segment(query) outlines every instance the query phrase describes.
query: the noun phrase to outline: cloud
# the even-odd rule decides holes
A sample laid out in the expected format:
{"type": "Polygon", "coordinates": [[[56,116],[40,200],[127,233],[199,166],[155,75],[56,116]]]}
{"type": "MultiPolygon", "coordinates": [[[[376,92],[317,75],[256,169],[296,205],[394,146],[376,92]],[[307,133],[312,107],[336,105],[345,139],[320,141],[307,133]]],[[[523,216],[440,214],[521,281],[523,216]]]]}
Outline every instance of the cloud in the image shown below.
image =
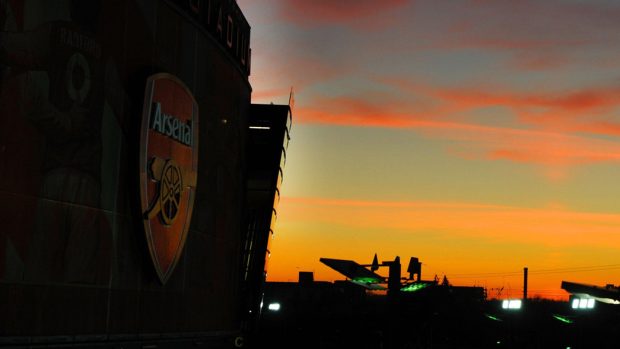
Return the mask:
{"type": "Polygon", "coordinates": [[[300,24],[308,26],[319,26],[327,24],[333,24],[337,25],[345,23],[352,23],[361,19],[370,19],[379,20],[379,15],[393,9],[402,7],[411,1],[407,0],[384,0],[379,3],[369,0],[315,0],[311,1],[301,0],[286,0],[281,3],[281,10],[283,18],[295,24],[300,24]]]}
{"type": "Polygon", "coordinates": [[[620,5],[595,2],[539,1],[527,0],[518,2],[512,1],[476,1],[462,2],[452,6],[460,8],[459,18],[452,21],[451,31],[447,37],[449,44],[445,47],[472,47],[503,50],[575,49],[581,46],[604,42],[615,37],[614,33],[620,28],[617,18],[620,13],[620,5]]]}
{"type": "Polygon", "coordinates": [[[620,85],[604,86],[557,92],[531,92],[511,91],[499,87],[487,88],[474,86],[442,87],[412,83],[404,79],[379,79],[383,83],[396,89],[394,94],[365,92],[354,96],[344,96],[334,97],[314,96],[302,113],[303,121],[345,125],[397,127],[410,127],[423,126],[440,121],[448,122],[460,118],[456,114],[494,107],[501,107],[512,112],[519,117],[524,126],[537,126],[549,131],[558,132],[580,132],[610,135],[619,135],[620,124],[613,121],[613,111],[620,107],[620,85]]]}
{"type": "MultiPolygon", "coordinates": [[[[620,47],[619,29],[620,6],[601,2],[517,1],[465,1],[453,2],[390,0],[379,4],[366,0],[330,1],[279,0],[272,6],[282,20],[273,25],[276,30],[261,37],[274,45],[274,50],[254,50],[252,83],[255,87],[254,102],[269,102],[280,95],[284,102],[292,85],[297,93],[296,122],[346,126],[409,129],[427,137],[453,142],[449,153],[466,158],[542,165],[545,176],[555,179],[563,178],[573,165],[618,162],[620,123],[616,113],[620,110],[620,83],[595,81],[601,70],[585,79],[582,70],[593,67],[586,62],[609,60],[614,46],[620,47]],[[356,30],[368,21],[381,21],[391,17],[390,30],[356,30]],[[355,26],[355,30],[333,30],[332,25],[355,26]],[[445,50],[463,50],[453,56],[445,50]],[[415,78],[421,74],[428,78],[421,80],[415,78]],[[589,53],[576,58],[580,51],[589,53]]],[[[609,66],[607,72],[614,74],[614,69],[609,66]]]]}
{"type": "Polygon", "coordinates": [[[394,87],[402,94],[423,95],[441,100],[441,105],[449,104],[452,110],[461,110],[471,108],[494,106],[502,106],[517,110],[523,110],[527,111],[548,109],[550,110],[580,114],[586,111],[604,112],[620,106],[620,99],[616,97],[620,92],[620,84],[616,82],[606,85],[576,88],[551,91],[540,90],[536,92],[512,90],[503,86],[461,85],[457,87],[445,87],[411,82],[415,79],[391,78],[377,78],[378,82],[394,87]]]}
{"type": "Polygon", "coordinates": [[[607,110],[611,107],[615,107],[620,105],[620,101],[617,97],[620,92],[620,86],[613,86],[611,87],[601,87],[561,93],[525,93],[493,92],[481,91],[474,88],[441,89],[434,92],[440,97],[452,103],[457,103],[465,107],[474,107],[498,105],[519,109],[545,108],[559,110],[567,112],[580,112],[596,109],[600,110],[602,109],[607,110]]]}
{"type": "MultiPolygon", "coordinates": [[[[412,86],[400,84],[401,92],[423,95],[431,101],[415,102],[391,96],[377,96],[363,94],[356,97],[315,97],[310,107],[305,104],[295,109],[296,121],[304,123],[314,123],[346,126],[409,129],[429,138],[449,141],[454,147],[446,149],[452,154],[467,159],[497,160],[540,165],[545,176],[552,180],[565,179],[572,166],[600,163],[620,163],[620,142],[612,138],[604,139],[598,136],[619,136],[620,124],[606,120],[610,112],[620,107],[620,100],[614,97],[620,90],[615,87],[602,87],[562,93],[526,93],[478,90],[474,88],[436,88],[420,85],[412,86]],[[465,115],[497,107],[512,111],[517,118],[509,123],[490,125],[475,121],[465,115]]],[[[506,114],[493,109],[495,113],[506,114]]]]}
{"type": "Polygon", "coordinates": [[[596,2],[548,1],[461,1],[455,2],[417,1],[414,10],[400,16],[394,26],[399,28],[400,35],[408,40],[390,41],[375,43],[382,46],[384,50],[398,50],[404,41],[409,54],[421,51],[445,55],[463,52],[493,57],[497,60],[505,60],[505,69],[511,71],[537,72],[556,70],[574,65],[587,65],[590,69],[610,64],[608,56],[617,56],[620,45],[620,37],[616,34],[620,29],[620,22],[616,21],[620,14],[620,8],[617,4],[596,2]]]}
{"type": "Polygon", "coordinates": [[[281,97],[288,98],[291,87],[298,93],[302,91],[308,87],[320,82],[324,83],[329,80],[348,74],[350,67],[343,67],[335,65],[331,65],[319,58],[314,57],[311,53],[304,55],[300,52],[289,52],[286,60],[282,60],[278,52],[262,52],[258,63],[254,65],[252,74],[250,78],[253,86],[260,86],[261,88],[253,91],[252,96],[253,103],[268,103],[274,101],[274,97],[281,97]]]}
{"type": "Polygon", "coordinates": [[[568,89],[557,91],[518,91],[499,86],[476,86],[442,87],[411,83],[408,79],[379,79],[383,83],[394,87],[404,95],[422,95],[432,99],[437,107],[433,115],[447,115],[486,108],[495,107],[501,107],[510,110],[518,116],[524,127],[536,127],[555,132],[574,133],[580,132],[615,136],[619,135],[620,122],[615,122],[614,111],[620,108],[620,101],[617,97],[620,93],[620,85],[616,82],[606,85],[568,89]]]}
{"type": "Polygon", "coordinates": [[[257,102],[260,101],[265,102],[271,100],[272,102],[274,98],[282,98],[282,97],[287,95],[290,91],[290,89],[286,91],[285,87],[280,89],[262,90],[255,92],[252,93],[252,98],[253,102],[257,102]]]}
{"type": "Polygon", "coordinates": [[[613,122],[613,111],[620,107],[620,99],[616,96],[620,95],[620,86],[605,86],[558,92],[519,92],[495,91],[491,92],[474,88],[459,88],[437,89],[434,94],[456,110],[473,110],[487,107],[500,106],[512,110],[523,124],[536,127],[555,132],[574,133],[586,133],[619,136],[620,122],[613,122]]]}
{"type": "Polygon", "coordinates": [[[515,54],[511,62],[507,63],[507,69],[520,71],[541,72],[557,69],[568,66],[572,62],[566,54],[536,51],[538,52],[528,52],[515,54]]]}

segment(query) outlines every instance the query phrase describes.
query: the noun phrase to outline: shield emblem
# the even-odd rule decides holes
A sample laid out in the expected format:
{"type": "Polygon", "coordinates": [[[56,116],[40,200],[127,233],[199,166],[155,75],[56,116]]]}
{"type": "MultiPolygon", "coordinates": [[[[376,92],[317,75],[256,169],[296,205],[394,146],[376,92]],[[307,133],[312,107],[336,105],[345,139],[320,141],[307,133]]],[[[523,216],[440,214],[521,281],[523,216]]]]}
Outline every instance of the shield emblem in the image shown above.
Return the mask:
{"type": "Polygon", "coordinates": [[[191,220],[195,194],[198,157],[199,116],[197,103],[188,88],[175,76],[162,73],[147,78],[141,128],[140,179],[140,189],[143,224],[150,253],[154,266],[161,282],[165,284],[171,275],[182,253],[191,220]]]}

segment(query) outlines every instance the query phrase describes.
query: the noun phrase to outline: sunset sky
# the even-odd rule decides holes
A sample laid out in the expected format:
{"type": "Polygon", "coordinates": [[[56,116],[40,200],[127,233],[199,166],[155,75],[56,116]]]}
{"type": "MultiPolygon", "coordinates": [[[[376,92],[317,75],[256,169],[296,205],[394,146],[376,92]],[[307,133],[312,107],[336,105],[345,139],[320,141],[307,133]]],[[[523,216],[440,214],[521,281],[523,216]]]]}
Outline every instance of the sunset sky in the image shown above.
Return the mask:
{"type": "Polygon", "coordinates": [[[567,296],[559,287],[562,280],[604,285],[608,283],[620,284],[620,33],[620,6],[617,1],[495,0],[447,1],[367,0],[237,0],[251,26],[253,103],[287,103],[291,85],[295,91],[293,126],[268,277],[269,281],[296,281],[298,271],[314,271],[316,280],[334,280],[343,278],[319,262],[320,257],[350,259],[369,264],[375,252],[382,261],[400,256],[405,270],[409,257],[416,256],[423,262],[423,278],[446,275],[453,284],[486,286],[491,296],[516,296],[522,293],[522,268],[530,269],[530,294],[556,298],[567,296]]]}

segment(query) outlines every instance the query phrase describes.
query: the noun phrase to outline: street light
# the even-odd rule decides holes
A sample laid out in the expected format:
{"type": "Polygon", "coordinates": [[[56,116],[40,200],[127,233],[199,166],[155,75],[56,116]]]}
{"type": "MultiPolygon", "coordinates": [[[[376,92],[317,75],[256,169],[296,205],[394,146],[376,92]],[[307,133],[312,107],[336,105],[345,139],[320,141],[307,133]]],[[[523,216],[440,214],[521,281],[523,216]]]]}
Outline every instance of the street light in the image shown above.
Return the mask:
{"type": "Polygon", "coordinates": [[[274,302],[276,303],[270,303],[268,306],[268,310],[273,311],[279,311],[281,307],[280,303],[274,302]]]}
{"type": "Polygon", "coordinates": [[[514,299],[510,300],[503,300],[502,303],[502,307],[503,309],[512,310],[520,310],[522,306],[522,300],[520,299],[514,299]]]}
{"type": "Polygon", "coordinates": [[[591,298],[573,298],[571,304],[572,309],[593,309],[595,305],[595,299],[591,298]]]}

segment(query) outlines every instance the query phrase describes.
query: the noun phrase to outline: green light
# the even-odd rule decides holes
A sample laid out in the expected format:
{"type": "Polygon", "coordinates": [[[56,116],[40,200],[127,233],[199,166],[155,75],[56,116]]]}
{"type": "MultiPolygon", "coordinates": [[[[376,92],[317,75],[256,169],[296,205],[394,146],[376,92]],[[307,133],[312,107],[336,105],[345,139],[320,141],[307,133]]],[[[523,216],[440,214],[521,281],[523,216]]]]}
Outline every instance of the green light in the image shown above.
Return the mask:
{"type": "Polygon", "coordinates": [[[573,323],[573,321],[567,318],[563,317],[559,315],[553,315],[554,318],[562,322],[569,324],[573,323]]]}
{"type": "Polygon", "coordinates": [[[428,286],[430,284],[422,283],[413,283],[401,288],[401,291],[406,292],[415,292],[420,290],[428,286]]]}
{"type": "Polygon", "coordinates": [[[499,322],[504,321],[490,314],[484,314],[486,317],[492,320],[497,321],[501,321],[499,322]]]}
{"type": "Polygon", "coordinates": [[[369,284],[381,282],[381,280],[377,280],[376,278],[366,277],[361,277],[352,279],[354,281],[360,283],[369,284]]]}

